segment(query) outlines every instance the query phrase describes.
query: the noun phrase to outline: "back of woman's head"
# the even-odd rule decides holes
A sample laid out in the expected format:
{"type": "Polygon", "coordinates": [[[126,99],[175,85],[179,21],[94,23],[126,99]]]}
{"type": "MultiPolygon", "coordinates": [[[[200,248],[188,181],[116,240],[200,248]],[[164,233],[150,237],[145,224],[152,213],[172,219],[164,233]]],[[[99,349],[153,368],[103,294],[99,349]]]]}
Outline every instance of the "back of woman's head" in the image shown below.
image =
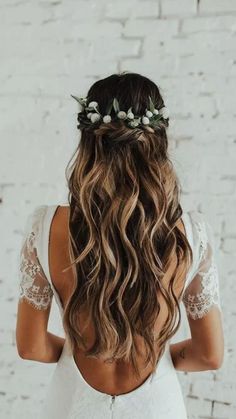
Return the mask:
{"type": "MultiPolygon", "coordinates": [[[[157,349],[160,357],[167,341],[176,331],[180,322],[180,313],[179,304],[174,289],[175,282],[183,269],[187,267],[191,259],[191,250],[185,236],[176,225],[183,212],[179,201],[179,187],[175,172],[168,156],[168,143],[166,130],[169,122],[168,117],[159,118],[155,125],[144,123],[131,128],[128,119],[118,118],[114,108],[110,109],[111,121],[103,122],[102,118],[92,123],[84,109],[78,114],[81,137],[72,163],[67,170],[70,210],[69,228],[70,234],[70,250],[75,276],[74,290],[65,309],[63,323],[72,347],[82,346],[88,356],[101,357],[107,360],[123,359],[130,362],[138,376],[136,336],[142,338],[146,349],[146,363],[152,362],[154,368],[158,360],[157,349]],[[85,308],[94,326],[95,338],[94,343],[88,351],[78,318],[85,308]],[[168,314],[159,334],[155,336],[154,326],[158,320],[161,304],[165,304],[168,314]],[[165,275],[174,259],[175,264],[170,280],[166,286],[165,275]]],[[[151,98],[156,110],[161,110],[165,105],[159,89],[155,83],[140,74],[132,73],[123,73],[112,75],[94,83],[88,91],[86,103],[97,102],[100,115],[107,115],[107,107],[116,99],[121,110],[127,113],[131,107],[133,115],[147,115],[151,98]]]]}

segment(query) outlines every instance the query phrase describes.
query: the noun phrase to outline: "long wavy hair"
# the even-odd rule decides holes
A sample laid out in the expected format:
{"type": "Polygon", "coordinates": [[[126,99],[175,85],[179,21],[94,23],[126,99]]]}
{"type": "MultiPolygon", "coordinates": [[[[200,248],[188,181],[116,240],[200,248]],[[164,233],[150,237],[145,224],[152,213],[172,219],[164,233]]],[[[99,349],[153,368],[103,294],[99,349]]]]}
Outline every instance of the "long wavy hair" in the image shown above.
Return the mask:
{"type": "MultiPolygon", "coordinates": [[[[87,126],[80,129],[81,135],[79,143],[66,169],[69,192],[68,198],[70,207],[69,226],[69,236],[71,265],[74,272],[74,282],[73,291],[64,310],[63,325],[73,350],[77,347],[82,347],[87,357],[104,358],[106,363],[121,359],[130,362],[136,375],[140,377],[137,359],[139,352],[136,337],[142,338],[146,353],[145,366],[151,362],[154,371],[164,350],[166,342],[177,330],[180,324],[181,314],[178,299],[175,292],[175,285],[180,277],[186,272],[192,260],[191,248],[185,236],[177,226],[182,210],[179,200],[180,188],[172,163],[168,156],[168,142],[166,130],[169,124],[169,119],[162,119],[154,130],[145,126],[130,128],[121,120],[108,123],[98,122],[96,127],[87,126]],[[79,319],[85,308],[94,326],[95,338],[94,344],[89,349],[86,345],[79,319]],[[157,336],[154,329],[162,304],[166,305],[168,314],[166,320],[157,336]],[[170,278],[166,284],[165,277],[174,259],[175,265],[170,278]]],[[[100,113],[104,116],[107,105],[115,96],[118,100],[121,109],[127,111],[131,106],[135,115],[143,115],[148,105],[150,96],[156,108],[160,109],[165,105],[159,89],[155,83],[146,77],[136,73],[122,72],[97,81],[90,87],[87,95],[88,101],[98,101],[100,113]]]]}

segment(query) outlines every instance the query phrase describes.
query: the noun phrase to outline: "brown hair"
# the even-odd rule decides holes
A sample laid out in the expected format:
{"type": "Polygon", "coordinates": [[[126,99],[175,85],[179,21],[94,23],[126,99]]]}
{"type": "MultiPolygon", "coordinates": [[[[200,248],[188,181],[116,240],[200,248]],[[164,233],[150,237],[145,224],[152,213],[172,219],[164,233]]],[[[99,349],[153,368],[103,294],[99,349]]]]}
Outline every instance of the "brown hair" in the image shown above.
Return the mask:
{"type": "MultiPolygon", "coordinates": [[[[99,122],[93,126],[82,127],[80,141],[74,154],[75,160],[66,170],[69,192],[70,214],[69,222],[70,252],[75,275],[74,290],[64,310],[63,324],[73,349],[78,345],[84,347],[86,356],[97,357],[107,355],[106,360],[119,359],[130,361],[136,374],[140,376],[137,360],[138,349],[134,338],[138,336],[144,340],[146,352],[146,365],[151,362],[154,369],[167,341],[179,327],[181,314],[178,300],[174,290],[174,286],[183,269],[187,269],[192,259],[191,248],[184,234],[176,226],[183,212],[179,201],[179,184],[167,151],[168,145],[166,129],[169,123],[168,119],[162,119],[154,130],[147,127],[128,128],[123,120],[107,123],[99,122]],[[93,322],[96,338],[93,346],[88,350],[84,341],[78,319],[85,306],[93,322]],[[157,339],[154,334],[154,326],[160,311],[160,296],[168,310],[168,316],[157,339]],[[175,267],[167,287],[164,284],[164,279],[174,255],[176,259],[175,267]],[[156,344],[160,350],[157,356],[156,344]]],[[[153,81],[139,74],[126,72],[119,74],[113,74],[94,83],[90,88],[87,95],[88,101],[97,101],[102,115],[106,115],[106,106],[114,97],[118,99],[121,109],[125,111],[131,107],[136,115],[143,115],[148,105],[150,96],[156,108],[160,109],[165,105],[159,89],[153,81]]]]}

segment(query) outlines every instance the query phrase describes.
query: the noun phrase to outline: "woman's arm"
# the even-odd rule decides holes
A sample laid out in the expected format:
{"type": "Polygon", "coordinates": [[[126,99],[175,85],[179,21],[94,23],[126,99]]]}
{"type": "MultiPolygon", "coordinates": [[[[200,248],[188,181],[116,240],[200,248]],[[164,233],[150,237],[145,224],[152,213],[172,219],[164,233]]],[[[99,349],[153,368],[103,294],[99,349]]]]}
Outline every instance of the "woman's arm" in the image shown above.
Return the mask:
{"type": "Polygon", "coordinates": [[[22,359],[26,359],[49,363],[58,361],[64,345],[65,339],[48,332],[48,323],[53,295],[53,290],[50,283],[47,278],[40,262],[37,249],[39,226],[41,214],[41,206],[30,215],[26,225],[18,258],[19,278],[19,297],[16,322],[16,344],[18,353],[22,359]]]}
{"type": "Polygon", "coordinates": [[[197,247],[198,251],[196,261],[196,267],[192,277],[183,293],[183,301],[186,311],[191,333],[191,338],[181,342],[171,345],[170,348],[173,363],[176,369],[182,371],[191,371],[214,370],[220,368],[223,362],[224,352],[224,338],[222,320],[222,313],[220,299],[218,269],[215,260],[215,247],[213,231],[209,223],[205,221],[200,213],[191,213],[194,226],[193,232],[194,242],[198,243],[197,247]]]}
{"type": "Polygon", "coordinates": [[[17,321],[16,326],[16,343],[19,356],[24,359],[39,361],[39,362],[52,363],[57,362],[61,354],[65,342],[65,338],[57,336],[47,331],[48,322],[51,306],[51,304],[44,310],[37,309],[24,298],[18,303],[17,321]]]}
{"type": "Polygon", "coordinates": [[[32,350],[29,348],[22,352],[18,351],[18,352],[22,359],[32,360],[45,363],[54,363],[58,362],[59,359],[65,343],[65,338],[60,337],[49,332],[46,332],[46,334],[44,342],[44,346],[40,350],[32,350]]]}
{"type": "Polygon", "coordinates": [[[214,370],[220,368],[223,362],[224,352],[224,338],[221,317],[221,313],[218,307],[216,306],[211,308],[210,312],[200,319],[195,320],[190,318],[189,323],[191,331],[191,338],[174,344],[170,344],[170,352],[175,369],[181,371],[195,371],[214,370]]]}
{"type": "Polygon", "coordinates": [[[189,339],[170,345],[170,350],[173,363],[176,370],[188,372],[193,372],[209,370],[215,370],[220,368],[222,364],[222,360],[218,359],[205,359],[197,349],[193,343],[192,339],[189,339]]]}

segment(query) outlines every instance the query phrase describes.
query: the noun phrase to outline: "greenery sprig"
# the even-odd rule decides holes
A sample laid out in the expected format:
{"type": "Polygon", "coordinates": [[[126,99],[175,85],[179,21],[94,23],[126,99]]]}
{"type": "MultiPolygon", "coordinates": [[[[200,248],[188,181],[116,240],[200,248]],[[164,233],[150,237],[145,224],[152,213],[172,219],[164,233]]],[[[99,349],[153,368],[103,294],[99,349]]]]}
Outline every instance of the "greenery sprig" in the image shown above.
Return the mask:
{"type": "Polygon", "coordinates": [[[155,128],[159,125],[159,121],[164,119],[164,120],[169,118],[169,110],[165,106],[158,110],[155,106],[150,96],[149,97],[149,105],[146,109],[144,115],[135,115],[132,110],[132,107],[129,108],[127,112],[121,110],[118,99],[114,97],[112,102],[107,105],[106,111],[106,115],[103,116],[100,112],[98,103],[96,101],[92,101],[88,103],[87,97],[79,97],[71,95],[82,107],[82,111],[78,113],[78,117],[79,127],[83,125],[88,126],[95,123],[101,122],[108,123],[114,120],[121,120],[125,121],[130,128],[136,128],[141,125],[148,126],[155,128]],[[114,109],[115,116],[113,119],[111,116],[112,109],[114,109]]]}

